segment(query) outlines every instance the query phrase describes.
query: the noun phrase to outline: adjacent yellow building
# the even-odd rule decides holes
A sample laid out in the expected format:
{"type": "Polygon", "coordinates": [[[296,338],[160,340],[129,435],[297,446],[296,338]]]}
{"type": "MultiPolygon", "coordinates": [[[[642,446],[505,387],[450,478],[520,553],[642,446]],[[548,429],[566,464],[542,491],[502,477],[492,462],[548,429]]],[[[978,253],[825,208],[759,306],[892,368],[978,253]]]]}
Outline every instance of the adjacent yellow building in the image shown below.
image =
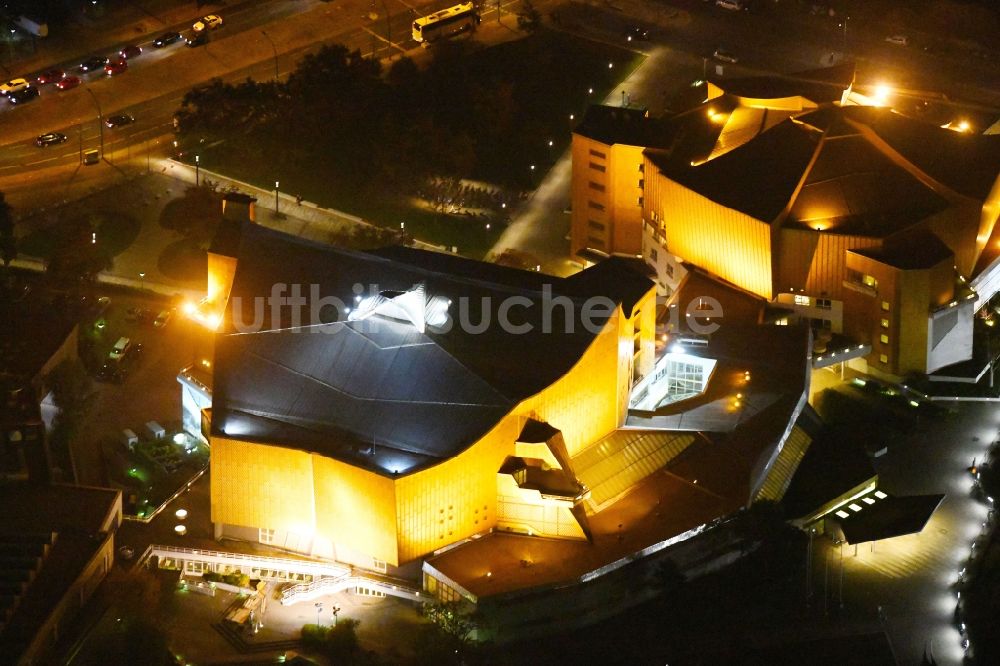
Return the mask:
{"type": "Polygon", "coordinates": [[[591,108],[574,135],[572,251],[583,258],[634,252],[633,236],[641,236],[643,258],[655,271],[660,292],[670,296],[693,265],[773,303],[776,323],[806,322],[818,331],[846,336],[859,369],[892,378],[933,373],[973,357],[973,316],[1000,289],[1000,263],[994,236],[1000,208],[1000,144],[997,137],[958,132],[903,116],[888,108],[851,105],[853,72],[837,68],[787,77],[756,77],[706,85],[703,102],[684,112],[655,119],[633,109],[591,108]],[[606,183],[608,188],[637,172],[642,175],[637,199],[629,186],[615,187],[597,218],[588,217],[603,190],[594,195],[592,182],[606,183]],[[591,151],[628,146],[628,160],[609,160],[597,180],[591,151]],[[609,202],[630,196],[642,205],[622,212],[609,202]],[[592,231],[613,230],[602,237],[592,231]]]}

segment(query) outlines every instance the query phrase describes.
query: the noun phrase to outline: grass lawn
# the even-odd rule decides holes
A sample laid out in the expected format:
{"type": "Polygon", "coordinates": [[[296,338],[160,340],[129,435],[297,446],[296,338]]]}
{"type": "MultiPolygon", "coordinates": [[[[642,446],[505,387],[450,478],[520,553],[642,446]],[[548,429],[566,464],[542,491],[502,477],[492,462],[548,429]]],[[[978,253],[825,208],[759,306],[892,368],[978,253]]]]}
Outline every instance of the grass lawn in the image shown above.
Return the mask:
{"type": "MultiPolygon", "coordinates": [[[[571,141],[572,114],[578,121],[589,104],[601,101],[643,61],[641,55],[611,45],[585,40],[565,33],[542,30],[523,39],[475,51],[464,56],[459,66],[473,72],[476,79],[511,82],[514,112],[509,141],[503,140],[498,148],[478,155],[477,166],[467,177],[504,185],[507,191],[533,190],[571,141]]],[[[270,161],[239,159],[224,144],[200,152],[201,166],[270,190],[278,178],[284,192],[298,194],[317,204],[355,214],[387,228],[397,229],[403,221],[407,232],[419,240],[446,246],[456,246],[461,254],[480,258],[491,248],[503,230],[506,210],[492,218],[445,214],[414,205],[410,197],[390,192],[374,197],[338,186],[336,158],[294,163],[276,174],[270,161]]],[[[455,105],[469,106],[469,90],[454,89],[451,99],[455,105]]]]}
{"type": "Polygon", "coordinates": [[[79,214],[49,227],[35,230],[19,240],[18,249],[21,254],[41,259],[50,259],[55,251],[80,241],[81,235],[87,236],[91,232],[96,233],[98,247],[104,255],[114,257],[126,250],[137,238],[141,230],[141,220],[119,211],[97,211],[91,213],[79,214]]]}

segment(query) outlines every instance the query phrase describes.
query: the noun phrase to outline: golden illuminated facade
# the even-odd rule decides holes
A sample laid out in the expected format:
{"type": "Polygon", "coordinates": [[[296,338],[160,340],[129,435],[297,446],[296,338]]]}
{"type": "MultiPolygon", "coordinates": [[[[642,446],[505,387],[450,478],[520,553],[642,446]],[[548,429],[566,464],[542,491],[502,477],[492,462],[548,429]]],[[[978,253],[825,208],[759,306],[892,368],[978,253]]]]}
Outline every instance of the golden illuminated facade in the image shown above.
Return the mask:
{"type": "MultiPolygon", "coordinates": [[[[211,507],[217,535],[238,537],[369,568],[403,565],[451,544],[495,529],[573,539],[586,539],[586,527],[574,513],[580,489],[565,466],[570,457],[625,423],[632,384],[650,371],[654,364],[655,288],[649,280],[623,266],[633,277],[627,302],[615,301],[611,313],[559,377],[500,411],[485,432],[434,459],[407,462],[402,445],[370,443],[370,454],[357,454],[356,439],[330,432],[305,444],[291,435],[287,441],[274,431],[245,425],[252,409],[242,407],[242,372],[261,351],[232,350],[234,345],[254,343],[253,335],[220,336],[217,346],[215,392],[208,429],[211,446],[211,507]],[[541,425],[550,436],[543,440],[524,434],[541,425]]],[[[399,313],[375,323],[381,328],[358,337],[362,345],[370,338],[391,347],[380,335],[405,335],[409,346],[429,344],[419,322],[401,322],[399,313]]],[[[329,337],[330,344],[351,344],[348,330],[329,337]]],[[[430,381],[426,374],[397,378],[403,383],[430,381]]],[[[288,338],[289,345],[314,343],[304,334],[288,338]]],[[[376,390],[391,393],[393,377],[387,376],[376,390]]],[[[264,398],[247,393],[257,413],[264,398]]],[[[376,429],[381,425],[374,415],[364,426],[376,429]]],[[[259,334],[265,342],[283,330],[259,334]]],[[[613,280],[617,269],[608,269],[604,277],[613,280]]],[[[337,406],[330,404],[330,419],[336,419],[337,406]]],[[[428,398],[427,411],[441,409],[428,398]]],[[[241,279],[242,263],[235,273],[237,286],[241,279]]],[[[224,283],[228,272],[211,277],[224,283]]],[[[365,392],[352,381],[350,391],[365,392]]],[[[428,282],[427,297],[436,289],[428,282]]],[[[240,255],[250,267],[257,263],[240,255]]],[[[377,355],[369,368],[382,361],[377,355]]],[[[409,427],[403,420],[395,428],[409,427]]]]}

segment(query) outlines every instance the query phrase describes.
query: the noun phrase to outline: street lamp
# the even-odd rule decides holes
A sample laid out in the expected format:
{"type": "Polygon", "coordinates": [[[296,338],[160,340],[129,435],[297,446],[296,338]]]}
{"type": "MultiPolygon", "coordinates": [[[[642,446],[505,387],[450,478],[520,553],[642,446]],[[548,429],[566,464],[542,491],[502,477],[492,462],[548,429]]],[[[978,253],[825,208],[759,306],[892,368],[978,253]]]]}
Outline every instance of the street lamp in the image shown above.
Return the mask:
{"type": "Polygon", "coordinates": [[[265,37],[270,44],[272,48],[274,56],[274,69],[275,71],[274,76],[276,82],[279,77],[278,60],[278,56],[275,44],[268,34],[263,30],[261,30],[261,34],[265,37]]]}
{"type": "Polygon", "coordinates": [[[195,158],[196,168],[196,187],[199,186],[200,178],[200,156],[196,154],[195,158]]]}
{"type": "Polygon", "coordinates": [[[275,180],[275,214],[277,215],[279,211],[279,181],[275,180]]]}
{"type": "Polygon", "coordinates": [[[339,605],[335,604],[331,610],[334,620],[334,625],[336,628],[337,624],[337,617],[340,611],[341,611],[341,607],[339,605]]]}
{"type": "Polygon", "coordinates": [[[317,626],[320,626],[320,617],[323,607],[323,602],[315,602],[314,607],[316,608],[317,616],[317,623],[316,621],[317,626]]]}
{"type": "Polygon", "coordinates": [[[141,272],[139,273],[140,281],[140,291],[144,291],[144,282],[145,272],[141,272]]]}
{"type": "Polygon", "coordinates": [[[90,94],[98,113],[100,145],[100,149],[101,157],[104,158],[104,150],[103,129],[104,125],[103,118],[103,114],[98,99],[91,89],[88,87],[84,89],[90,94]]]}

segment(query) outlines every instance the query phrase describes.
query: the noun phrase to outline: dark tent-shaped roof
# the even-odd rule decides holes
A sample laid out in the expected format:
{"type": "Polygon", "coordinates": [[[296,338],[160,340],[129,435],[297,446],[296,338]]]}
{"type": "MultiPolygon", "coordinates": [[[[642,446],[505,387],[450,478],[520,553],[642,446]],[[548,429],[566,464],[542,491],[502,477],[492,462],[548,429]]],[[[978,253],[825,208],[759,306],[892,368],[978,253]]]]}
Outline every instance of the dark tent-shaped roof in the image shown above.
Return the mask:
{"type": "Polygon", "coordinates": [[[899,497],[888,496],[838,522],[849,545],[920,532],[944,498],[943,494],[899,497]]]}
{"type": "Polygon", "coordinates": [[[213,434],[313,451],[387,474],[407,473],[455,455],[483,436],[520,401],[541,391],[568,372],[588,348],[612,311],[584,307],[590,298],[600,297],[629,311],[653,283],[633,271],[628,262],[611,260],[568,279],[494,266],[449,255],[396,248],[373,253],[352,252],[310,242],[253,225],[245,226],[223,331],[217,338],[212,422],[213,434]],[[363,319],[351,318],[352,310],[411,296],[409,309],[391,306],[363,319]],[[501,308],[515,299],[518,306],[507,309],[510,325],[501,325],[501,308]],[[431,313],[434,303],[448,318],[436,323],[431,313]],[[426,298],[427,307],[411,305],[426,298]]]}

